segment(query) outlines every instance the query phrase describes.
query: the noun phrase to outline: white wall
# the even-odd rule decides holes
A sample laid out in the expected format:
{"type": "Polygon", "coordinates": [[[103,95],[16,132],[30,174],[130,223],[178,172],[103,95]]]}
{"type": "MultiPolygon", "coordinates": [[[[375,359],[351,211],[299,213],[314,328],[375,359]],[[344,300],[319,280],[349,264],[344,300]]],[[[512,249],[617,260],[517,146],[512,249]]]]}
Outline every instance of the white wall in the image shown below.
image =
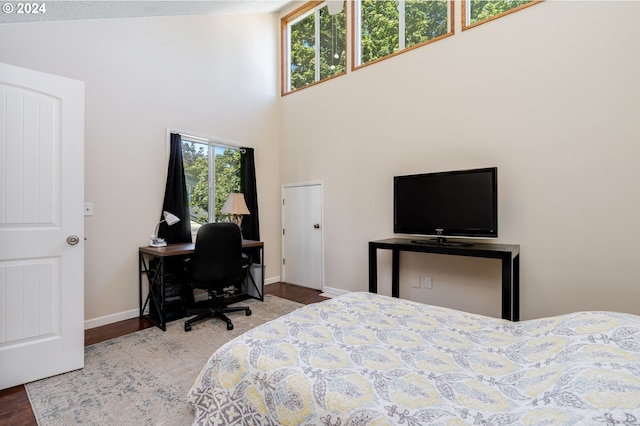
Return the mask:
{"type": "MultiPolygon", "coordinates": [[[[499,242],[521,245],[521,319],[525,319],[587,309],[618,310],[640,314],[639,218],[640,214],[640,104],[640,55],[636,54],[640,31],[640,2],[578,1],[548,1],[496,20],[445,39],[282,98],[280,105],[281,145],[281,183],[324,181],[325,286],[352,291],[368,289],[367,241],[392,237],[392,176],[402,174],[491,166],[499,168],[499,242]]],[[[499,263],[492,260],[453,259],[438,255],[402,255],[401,296],[492,315],[499,315],[499,263]],[[410,279],[421,274],[433,277],[433,290],[411,290],[410,279]],[[493,298],[484,296],[494,287],[493,298]]],[[[389,293],[390,256],[380,252],[380,287],[389,293]]]]}
{"type": "Polygon", "coordinates": [[[241,15],[80,21],[0,25],[0,61],[86,81],[86,101],[85,200],[94,203],[95,215],[86,219],[85,316],[91,326],[136,315],[138,307],[138,273],[137,248],[146,244],[158,220],[163,201],[168,155],[167,126],[255,148],[259,189],[261,236],[265,243],[266,279],[280,275],[278,129],[277,39],[274,15],[241,15]]]}
{"type": "MultiPolygon", "coordinates": [[[[149,18],[0,25],[0,61],[86,81],[85,199],[95,204],[95,216],[86,218],[86,319],[115,320],[138,309],[137,247],[145,244],[161,209],[167,160],[166,126],[199,133],[256,147],[262,237],[266,245],[267,280],[280,275],[280,184],[324,181],[325,286],[351,291],[367,289],[367,241],[392,236],[392,176],[398,174],[498,165],[500,178],[500,242],[521,244],[521,317],[525,319],[584,309],[606,309],[640,313],[640,265],[636,243],[639,238],[640,124],[638,118],[640,56],[635,54],[640,36],[640,2],[546,2],[454,36],[280,99],[277,77],[278,21],[271,16],[242,16],[149,18]],[[124,212],[129,218],[120,224],[110,217],[124,212]]],[[[497,265],[493,260],[445,259],[437,255],[403,255],[402,296],[493,315],[498,308],[497,265]],[[434,277],[433,290],[411,291],[409,281],[420,274],[434,277]],[[493,288],[495,298],[476,288],[493,288]]],[[[389,257],[380,252],[380,288],[389,292],[389,257]]]]}

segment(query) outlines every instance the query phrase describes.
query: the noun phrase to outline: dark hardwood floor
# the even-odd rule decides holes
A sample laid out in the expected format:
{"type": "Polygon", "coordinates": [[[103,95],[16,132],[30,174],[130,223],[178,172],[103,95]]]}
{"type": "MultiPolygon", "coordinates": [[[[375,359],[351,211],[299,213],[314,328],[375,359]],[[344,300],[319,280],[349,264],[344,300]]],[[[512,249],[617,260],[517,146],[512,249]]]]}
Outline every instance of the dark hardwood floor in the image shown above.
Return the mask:
{"type": "MultiPolygon", "coordinates": [[[[14,425],[27,426],[37,425],[26,391],[22,385],[0,391],[0,425],[14,425]]],[[[85,331],[85,346],[97,343],[137,331],[153,326],[146,321],[138,318],[127,320],[91,329],[85,331]]],[[[320,295],[320,291],[284,283],[275,283],[265,286],[265,293],[305,304],[309,304],[326,300],[326,298],[320,295]]]]}

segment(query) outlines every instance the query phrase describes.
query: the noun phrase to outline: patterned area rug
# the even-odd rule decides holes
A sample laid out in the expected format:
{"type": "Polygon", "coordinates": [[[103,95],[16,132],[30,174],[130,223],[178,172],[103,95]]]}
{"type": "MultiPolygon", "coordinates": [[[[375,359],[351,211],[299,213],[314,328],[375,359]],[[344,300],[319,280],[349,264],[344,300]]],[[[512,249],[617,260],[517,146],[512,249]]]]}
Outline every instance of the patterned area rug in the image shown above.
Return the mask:
{"type": "Polygon", "coordinates": [[[30,383],[25,386],[36,418],[40,425],[67,425],[76,424],[111,425],[190,425],[194,418],[192,407],[186,400],[186,395],[204,364],[215,350],[233,338],[254,327],[297,309],[301,304],[266,294],[264,302],[248,300],[238,304],[251,307],[252,315],[247,317],[242,312],[229,314],[235,328],[228,332],[223,321],[211,319],[194,324],[191,332],[184,332],[183,321],[169,322],[166,333],[155,327],[89,346],[85,348],[85,365],[83,369],[30,383]]]}

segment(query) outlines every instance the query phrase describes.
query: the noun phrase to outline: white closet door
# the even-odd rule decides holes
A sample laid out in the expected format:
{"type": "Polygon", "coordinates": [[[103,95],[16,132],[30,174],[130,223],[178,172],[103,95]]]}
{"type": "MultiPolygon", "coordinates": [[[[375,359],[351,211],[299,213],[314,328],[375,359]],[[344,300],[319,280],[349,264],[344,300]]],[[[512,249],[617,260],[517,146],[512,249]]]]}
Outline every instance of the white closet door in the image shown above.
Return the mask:
{"type": "Polygon", "coordinates": [[[284,282],[321,290],[323,286],[322,227],[322,184],[287,185],[283,189],[283,261],[282,275],[284,282]]]}

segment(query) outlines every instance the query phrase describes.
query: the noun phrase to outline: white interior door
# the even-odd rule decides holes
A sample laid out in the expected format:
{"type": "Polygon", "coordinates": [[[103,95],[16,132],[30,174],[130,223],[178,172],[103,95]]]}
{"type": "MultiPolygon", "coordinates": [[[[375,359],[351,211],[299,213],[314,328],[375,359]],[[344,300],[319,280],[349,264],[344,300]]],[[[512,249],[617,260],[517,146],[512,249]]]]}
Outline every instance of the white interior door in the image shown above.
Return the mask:
{"type": "Polygon", "coordinates": [[[323,286],[322,275],[323,270],[322,245],[322,184],[289,185],[283,188],[283,263],[282,274],[284,282],[321,290],[323,286]]]}
{"type": "Polygon", "coordinates": [[[84,83],[78,81],[0,63],[0,170],[0,252],[0,390],[9,387],[84,367],[84,223],[83,210],[84,188],[84,83]]]}

